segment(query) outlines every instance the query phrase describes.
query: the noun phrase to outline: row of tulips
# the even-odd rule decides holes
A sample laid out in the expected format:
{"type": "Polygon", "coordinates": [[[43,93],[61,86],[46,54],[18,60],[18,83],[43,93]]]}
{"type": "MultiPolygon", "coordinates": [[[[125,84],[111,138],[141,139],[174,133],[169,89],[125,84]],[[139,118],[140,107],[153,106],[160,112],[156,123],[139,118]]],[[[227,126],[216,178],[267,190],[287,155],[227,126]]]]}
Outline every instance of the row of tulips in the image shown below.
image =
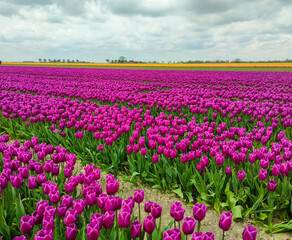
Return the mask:
{"type": "Polygon", "coordinates": [[[177,72],[106,70],[76,70],[69,72],[65,69],[1,68],[3,74],[1,80],[0,106],[2,110],[1,128],[15,136],[26,138],[37,135],[40,139],[56,146],[60,144],[75,154],[85,162],[97,162],[104,168],[110,167],[116,175],[118,170],[126,171],[132,176],[131,181],[137,176],[144,182],[162,190],[171,189],[180,196],[192,201],[202,201],[213,206],[219,212],[223,206],[234,213],[235,218],[242,218],[250,214],[255,214],[257,218],[271,224],[273,215],[280,213],[281,218],[286,220],[291,218],[292,210],[291,187],[291,150],[291,90],[286,87],[292,75],[288,73],[255,73],[181,72],[179,78],[177,72]],[[276,86],[271,79],[280,79],[276,86]]]}
{"type": "MultiPolygon", "coordinates": [[[[118,196],[119,188],[119,183],[111,173],[106,176],[106,194],[98,181],[100,177],[100,170],[92,164],[84,167],[85,173],[72,174],[76,160],[75,155],[68,153],[65,148],[39,143],[37,137],[32,138],[31,141],[25,141],[22,146],[16,141],[9,145],[9,135],[0,136],[1,144],[0,152],[1,158],[0,190],[1,196],[0,215],[1,219],[0,230],[3,239],[34,239],[38,240],[47,239],[83,239],[87,238],[92,240],[101,239],[144,239],[145,233],[149,239],[187,239],[189,235],[192,240],[214,240],[214,233],[210,232],[203,233],[200,226],[206,215],[207,205],[196,203],[193,207],[193,217],[184,217],[185,211],[180,202],[176,202],[171,205],[170,214],[173,220],[162,230],[161,226],[161,216],[163,209],[158,203],[149,201],[144,203],[144,210],[147,215],[142,222],[140,206],[144,201],[144,191],[138,189],[134,192],[134,196],[124,199],[118,196]],[[139,215],[135,214],[133,210],[136,203],[139,207],[139,215]],[[39,155],[39,149],[44,149],[45,155],[39,155]],[[158,225],[156,219],[160,219],[158,225]]],[[[222,235],[224,240],[224,233],[230,229],[232,222],[232,212],[223,212],[218,225],[222,230],[222,235]]],[[[242,240],[255,240],[258,230],[251,226],[246,226],[242,234],[242,240]]]]}

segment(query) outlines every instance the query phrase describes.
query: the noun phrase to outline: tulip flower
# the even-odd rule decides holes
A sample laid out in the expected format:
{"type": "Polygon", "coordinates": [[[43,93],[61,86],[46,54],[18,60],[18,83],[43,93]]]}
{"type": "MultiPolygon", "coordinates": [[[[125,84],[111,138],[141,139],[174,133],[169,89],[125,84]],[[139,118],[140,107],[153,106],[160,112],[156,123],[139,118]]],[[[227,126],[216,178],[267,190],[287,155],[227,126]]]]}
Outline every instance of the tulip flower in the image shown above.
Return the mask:
{"type": "Polygon", "coordinates": [[[198,221],[198,230],[197,230],[199,233],[201,221],[205,218],[207,210],[207,206],[203,203],[202,204],[196,203],[193,207],[193,214],[194,218],[198,221]]]}
{"type": "Polygon", "coordinates": [[[252,226],[245,226],[244,231],[243,230],[242,236],[243,240],[256,240],[256,238],[258,230],[256,229],[252,226]]]}
{"type": "Polygon", "coordinates": [[[135,220],[137,221],[133,221],[130,229],[131,235],[131,236],[133,239],[138,238],[142,237],[141,236],[142,225],[139,221],[135,220]]]}
{"type": "Polygon", "coordinates": [[[33,230],[34,226],[34,220],[30,215],[26,215],[21,218],[20,224],[20,228],[21,232],[25,233],[23,234],[27,234],[29,233],[33,230]]]}
{"type": "Polygon", "coordinates": [[[17,189],[21,187],[23,182],[23,181],[21,176],[17,174],[13,174],[12,176],[11,174],[10,181],[12,186],[17,189]]]}
{"type": "Polygon", "coordinates": [[[77,214],[75,210],[71,209],[69,210],[67,210],[65,214],[65,217],[64,222],[66,226],[68,226],[73,223],[74,225],[76,222],[77,218],[77,214]]]}
{"type": "Polygon", "coordinates": [[[245,178],[245,173],[246,175],[245,171],[238,171],[237,175],[239,180],[239,181],[243,181],[245,178]]]}
{"type": "Polygon", "coordinates": [[[219,226],[223,231],[223,237],[222,239],[224,240],[224,232],[229,230],[231,226],[232,222],[232,217],[234,215],[230,212],[224,212],[223,214],[222,212],[219,222],[219,226]]]}
{"type": "Polygon", "coordinates": [[[267,186],[267,189],[272,192],[273,191],[275,191],[277,186],[277,184],[275,180],[270,180],[267,186]]]}
{"type": "Polygon", "coordinates": [[[99,233],[98,229],[96,227],[96,223],[92,222],[89,222],[91,223],[87,224],[87,236],[89,240],[97,240],[100,234],[99,233]]]}
{"type": "Polygon", "coordinates": [[[260,169],[259,172],[259,178],[262,182],[263,181],[268,178],[267,177],[268,175],[267,170],[260,169]]]}
{"type": "Polygon", "coordinates": [[[131,213],[125,211],[121,211],[120,213],[119,211],[118,220],[118,224],[120,228],[128,228],[130,226],[131,214],[131,213]]]}
{"type": "Polygon", "coordinates": [[[103,225],[105,229],[107,229],[111,228],[114,222],[115,218],[115,213],[113,211],[109,211],[105,213],[103,219],[103,225]]]}
{"type": "Polygon", "coordinates": [[[146,233],[151,234],[152,234],[153,230],[154,232],[155,226],[155,222],[154,218],[150,215],[148,215],[144,220],[144,224],[143,226],[146,233]]]}
{"type": "Polygon", "coordinates": [[[187,235],[193,234],[195,228],[196,222],[194,218],[190,217],[185,217],[182,225],[182,229],[184,234],[187,235]]]}

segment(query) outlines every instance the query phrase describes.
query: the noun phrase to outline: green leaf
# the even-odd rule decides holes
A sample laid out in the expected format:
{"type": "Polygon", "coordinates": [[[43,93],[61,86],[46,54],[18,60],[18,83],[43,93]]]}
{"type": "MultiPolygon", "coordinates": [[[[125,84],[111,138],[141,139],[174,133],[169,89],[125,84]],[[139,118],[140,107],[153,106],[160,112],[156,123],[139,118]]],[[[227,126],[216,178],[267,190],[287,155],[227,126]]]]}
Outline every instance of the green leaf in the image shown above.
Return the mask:
{"type": "Polygon", "coordinates": [[[173,192],[177,194],[179,197],[183,198],[183,193],[180,186],[178,189],[173,190],[173,192]]]}
{"type": "Polygon", "coordinates": [[[10,230],[6,223],[4,216],[4,207],[2,203],[0,206],[0,230],[1,236],[2,234],[5,238],[6,239],[11,239],[10,234],[10,230]]]}
{"type": "Polygon", "coordinates": [[[137,172],[133,172],[132,177],[131,175],[131,180],[136,176],[141,174],[137,172]]]}
{"type": "Polygon", "coordinates": [[[154,185],[150,188],[155,189],[160,189],[161,191],[162,187],[162,186],[158,184],[154,185]]]}
{"type": "Polygon", "coordinates": [[[242,215],[243,207],[240,205],[235,205],[237,206],[233,207],[232,211],[233,215],[233,219],[242,219],[242,215]]]}
{"type": "Polygon", "coordinates": [[[163,230],[163,232],[167,231],[168,230],[172,228],[170,227],[172,227],[174,223],[174,219],[172,219],[169,223],[163,230]]]}
{"type": "Polygon", "coordinates": [[[24,207],[21,199],[19,198],[16,202],[16,219],[17,225],[20,229],[20,222],[22,217],[26,215],[24,207]]]}

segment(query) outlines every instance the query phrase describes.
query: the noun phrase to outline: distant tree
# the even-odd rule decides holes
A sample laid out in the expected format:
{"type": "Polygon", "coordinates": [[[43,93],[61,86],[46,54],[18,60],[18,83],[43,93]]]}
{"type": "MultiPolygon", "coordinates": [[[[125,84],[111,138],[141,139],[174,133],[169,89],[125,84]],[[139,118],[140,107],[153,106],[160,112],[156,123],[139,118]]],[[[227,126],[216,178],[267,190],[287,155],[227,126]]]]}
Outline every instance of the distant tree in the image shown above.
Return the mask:
{"type": "Polygon", "coordinates": [[[76,59],[76,62],[79,63],[79,59],[76,59]]]}
{"type": "Polygon", "coordinates": [[[116,59],[113,61],[116,63],[119,61],[116,59]]]}
{"type": "Polygon", "coordinates": [[[48,59],[43,59],[43,62],[46,62],[47,60],[48,59]]]}
{"type": "Polygon", "coordinates": [[[111,63],[114,63],[114,60],[111,60],[111,63]]]}
{"type": "Polygon", "coordinates": [[[119,58],[119,62],[123,63],[126,62],[127,62],[126,57],[122,56],[119,58]]]}
{"type": "Polygon", "coordinates": [[[67,63],[70,63],[70,59],[67,59],[67,63]]]}
{"type": "Polygon", "coordinates": [[[62,61],[59,59],[56,61],[60,63],[62,61]]]}
{"type": "Polygon", "coordinates": [[[65,63],[65,59],[63,59],[62,62],[65,63]]]}
{"type": "Polygon", "coordinates": [[[106,59],[106,62],[109,63],[111,61],[108,59],[106,59]]]}
{"type": "Polygon", "coordinates": [[[51,59],[48,59],[48,62],[51,62],[51,59]]]}
{"type": "Polygon", "coordinates": [[[42,62],[42,60],[43,59],[39,58],[39,62],[42,62]]]}
{"type": "Polygon", "coordinates": [[[76,61],[72,60],[72,64],[73,63],[76,61]]]}
{"type": "Polygon", "coordinates": [[[241,62],[241,59],[240,58],[236,58],[234,61],[234,62],[239,63],[241,62]]]}

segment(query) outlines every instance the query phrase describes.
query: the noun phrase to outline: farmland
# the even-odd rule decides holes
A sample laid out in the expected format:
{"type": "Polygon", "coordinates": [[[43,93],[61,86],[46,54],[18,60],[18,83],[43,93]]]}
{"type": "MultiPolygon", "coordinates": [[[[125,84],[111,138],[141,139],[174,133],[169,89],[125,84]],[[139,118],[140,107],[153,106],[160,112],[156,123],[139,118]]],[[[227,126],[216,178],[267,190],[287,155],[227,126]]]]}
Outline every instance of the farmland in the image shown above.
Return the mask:
{"type": "MultiPolygon", "coordinates": [[[[269,232],[284,232],[292,229],[292,172],[292,104],[292,80],[291,65],[275,66],[258,66],[264,68],[282,69],[284,72],[234,71],[240,69],[249,70],[255,66],[234,66],[233,71],[224,71],[224,66],[218,66],[221,71],[176,71],[129,69],[112,69],[0,66],[0,147],[1,219],[0,234],[6,240],[23,234],[23,239],[32,239],[36,236],[52,239],[84,239],[85,235],[90,239],[126,239],[146,237],[156,239],[183,239],[188,236],[193,239],[214,239],[214,233],[204,231],[200,226],[208,208],[216,211],[221,217],[218,224],[224,235],[228,234],[231,223],[252,217],[257,226],[261,225],[269,232]],[[119,194],[119,182],[116,177],[123,175],[121,180],[158,190],[162,192],[172,192],[193,208],[192,216],[184,214],[186,209],[177,201],[170,206],[170,225],[161,227],[161,206],[144,198],[144,192],[136,190],[134,196],[123,199],[119,194]],[[105,189],[99,182],[102,170],[107,172],[105,189]],[[143,220],[141,211],[149,213],[143,220]],[[83,171],[75,171],[77,164],[83,171]],[[283,224],[275,224],[275,218],[283,224]],[[138,206],[135,213],[134,205],[138,206]]],[[[246,226],[242,234],[243,239],[256,239],[256,226],[246,226]]]]}

